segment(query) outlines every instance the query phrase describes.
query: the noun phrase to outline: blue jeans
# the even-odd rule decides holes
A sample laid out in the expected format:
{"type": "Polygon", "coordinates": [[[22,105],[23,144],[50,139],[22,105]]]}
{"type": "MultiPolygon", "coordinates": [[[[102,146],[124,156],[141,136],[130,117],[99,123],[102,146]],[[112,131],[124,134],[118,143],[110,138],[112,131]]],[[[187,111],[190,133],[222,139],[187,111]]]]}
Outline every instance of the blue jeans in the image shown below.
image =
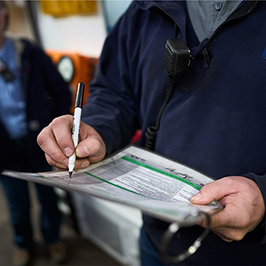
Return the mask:
{"type": "MultiPolygon", "coordinates": [[[[30,199],[28,186],[28,182],[18,179],[0,175],[0,180],[8,202],[10,213],[10,217],[14,232],[14,242],[19,248],[28,249],[32,249],[34,244],[33,241],[33,234],[30,216],[30,199]]],[[[58,241],[61,220],[61,216],[57,206],[57,197],[52,187],[44,186],[46,185],[35,184],[38,199],[41,205],[40,222],[40,227],[44,240],[47,245],[52,244],[58,241]]]]}
{"type": "Polygon", "coordinates": [[[162,266],[165,264],[163,264],[155,250],[151,244],[145,231],[143,227],[142,226],[140,233],[140,249],[141,265],[144,266],[162,266]]]}
{"type": "Polygon", "coordinates": [[[185,262],[181,262],[174,264],[172,264],[164,263],[159,256],[159,255],[155,249],[152,245],[143,227],[141,228],[140,237],[140,249],[141,265],[144,266],[168,266],[187,265],[194,265],[194,263],[192,264],[188,264],[185,262]]]}

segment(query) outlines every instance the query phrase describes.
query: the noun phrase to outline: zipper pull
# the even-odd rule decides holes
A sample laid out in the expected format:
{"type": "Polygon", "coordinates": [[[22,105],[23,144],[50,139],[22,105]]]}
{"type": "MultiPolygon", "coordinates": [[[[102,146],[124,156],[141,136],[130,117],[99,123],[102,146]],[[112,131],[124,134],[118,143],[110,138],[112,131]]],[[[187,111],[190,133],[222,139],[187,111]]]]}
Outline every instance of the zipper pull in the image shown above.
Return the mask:
{"type": "Polygon", "coordinates": [[[205,61],[207,67],[209,68],[211,65],[210,52],[209,52],[207,47],[205,47],[202,51],[201,53],[203,54],[205,61]]]}

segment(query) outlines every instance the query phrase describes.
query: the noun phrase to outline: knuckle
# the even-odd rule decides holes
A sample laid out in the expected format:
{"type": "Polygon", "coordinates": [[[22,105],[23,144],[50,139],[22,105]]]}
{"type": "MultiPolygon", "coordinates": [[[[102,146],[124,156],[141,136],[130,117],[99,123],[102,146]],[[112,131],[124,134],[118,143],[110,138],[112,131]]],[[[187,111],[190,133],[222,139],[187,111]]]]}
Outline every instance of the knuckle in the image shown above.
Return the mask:
{"type": "Polygon", "coordinates": [[[63,126],[67,124],[74,119],[73,118],[71,115],[64,115],[62,116],[61,116],[54,118],[48,127],[56,128],[57,127],[61,127],[63,124],[63,126]]]}
{"type": "Polygon", "coordinates": [[[54,149],[56,150],[52,150],[50,153],[50,156],[56,161],[60,161],[62,159],[63,161],[63,156],[61,155],[63,155],[61,151],[57,149],[54,149]]]}
{"type": "Polygon", "coordinates": [[[51,158],[51,157],[46,154],[45,153],[46,160],[49,165],[54,166],[55,166],[55,163],[54,162],[51,158]]]}
{"type": "Polygon", "coordinates": [[[59,149],[51,149],[53,150],[49,151],[49,155],[47,155],[47,157],[51,158],[49,159],[54,161],[54,163],[60,161],[62,161],[64,159],[64,155],[62,153],[59,149]]]}
{"type": "Polygon", "coordinates": [[[50,123],[54,125],[60,124],[63,124],[67,121],[71,120],[71,121],[73,120],[73,116],[69,115],[61,115],[63,116],[59,116],[53,119],[54,120],[50,123]]]}
{"type": "Polygon", "coordinates": [[[45,127],[37,137],[37,141],[38,145],[42,147],[43,146],[45,146],[46,140],[47,139],[46,136],[46,129],[45,127]]]}
{"type": "Polygon", "coordinates": [[[66,166],[59,163],[55,163],[54,167],[58,169],[67,169],[67,167],[66,166]]]}
{"type": "Polygon", "coordinates": [[[65,166],[59,162],[54,160],[53,157],[48,156],[50,155],[45,154],[46,159],[48,164],[55,168],[59,169],[63,169],[67,167],[65,166]]]}
{"type": "Polygon", "coordinates": [[[59,126],[64,123],[64,120],[66,120],[62,117],[57,117],[53,119],[50,125],[53,127],[55,127],[59,126]]]}
{"type": "Polygon", "coordinates": [[[233,230],[231,234],[230,233],[229,238],[235,241],[240,241],[244,238],[245,234],[244,232],[240,231],[233,230]]]}
{"type": "Polygon", "coordinates": [[[92,138],[91,141],[90,148],[92,153],[94,154],[98,152],[101,148],[101,143],[99,139],[97,138],[92,138]]]}

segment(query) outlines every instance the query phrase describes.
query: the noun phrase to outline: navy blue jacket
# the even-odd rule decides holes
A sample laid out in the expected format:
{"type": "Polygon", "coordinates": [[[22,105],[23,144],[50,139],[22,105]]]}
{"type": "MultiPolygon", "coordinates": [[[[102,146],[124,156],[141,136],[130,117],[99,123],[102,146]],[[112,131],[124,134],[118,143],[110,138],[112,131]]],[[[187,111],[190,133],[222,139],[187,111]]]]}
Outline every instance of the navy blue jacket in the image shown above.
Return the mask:
{"type": "MultiPolygon", "coordinates": [[[[21,76],[26,102],[26,116],[28,128],[27,143],[28,159],[30,166],[29,171],[39,171],[45,165],[47,165],[44,154],[38,145],[36,139],[41,129],[46,126],[57,116],[69,113],[71,102],[71,95],[68,86],[64,81],[49,57],[37,46],[24,39],[14,39],[18,47],[22,47],[21,54],[18,55],[21,62],[21,76]]],[[[15,155],[12,147],[13,143],[9,138],[7,133],[3,125],[0,120],[0,136],[1,150],[5,152],[0,152],[0,169],[4,169],[9,161],[13,160],[14,162],[15,155]]],[[[18,48],[18,53],[20,53],[18,48]]]]}
{"type": "MultiPolygon", "coordinates": [[[[175,38],[175,27],[177,37],[187,44],[193,57],[192,63],[183,76],[176,81],[173,94],[162,115],[154,150],[159,153],[197,169],[216,179],[232,175],[244,175],[255,180],[259,186],[265,201],[266,193],[266,25],[265,19],[266,5],[264,1],[243,3],[215,33],[210,39],[206,39],[199,43],[189,18],[185,2],[173,1],[134,1],[107,38],[99,63],[98,73],[90,88],[91,94],[84,112],[83,120],[94,127],[102,136],[107,146],[108,153],[114,152],[129,143],[136,129],[140,128],[144,133],[149,125],[155,125],[158,112],[163,103],[167,81],[167,77],[164,68],[164,55],[166,39],[175,38]]],[[[263,223],[241,241],[229,243],[223,241],[215,235],[211,233],[197,252],[189,259],[191,264],[215,265],[236,264],[245,265],[266,264],[265,227],[263,223]]],[[[175,254],[185,250],[195,239],[202,230],[197,226],[182,230],[172,243],[170,252],[175,254]]],[[[154,246],[158,248],[162,234],[169,224],[144,215],[144,227],[154,246]]],[[[145,135],[142,134],[141,146],[145,144],[145,135]]]]}

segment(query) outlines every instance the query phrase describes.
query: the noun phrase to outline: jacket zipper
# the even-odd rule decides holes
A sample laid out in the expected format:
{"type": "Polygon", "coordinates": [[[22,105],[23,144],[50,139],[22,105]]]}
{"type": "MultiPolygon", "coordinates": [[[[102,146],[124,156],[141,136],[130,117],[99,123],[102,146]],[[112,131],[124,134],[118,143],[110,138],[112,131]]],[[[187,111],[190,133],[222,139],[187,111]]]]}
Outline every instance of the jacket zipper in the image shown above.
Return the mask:
{"type": "Polygon", "coordinates": [[[244,3],[244,5],[246,5],[250,3],[252,3],[252,6],[249,7],[248,10],[244,10],[244,12],[240,14],[235,14],[233,13],[227,20],[217,27],[217,28],[211,36],[205,45],[201,52],[204,57],[207,68],[211,66],[211,54],[209,50],[210,50],[211,43],[212,43],[218,32],[224,25],[229,23],[233,21],[241,19],[246,16],[253,12],[255,8],[256,8],[259,1],[254,1],[256,2],[252,2],[244,3]]]}

